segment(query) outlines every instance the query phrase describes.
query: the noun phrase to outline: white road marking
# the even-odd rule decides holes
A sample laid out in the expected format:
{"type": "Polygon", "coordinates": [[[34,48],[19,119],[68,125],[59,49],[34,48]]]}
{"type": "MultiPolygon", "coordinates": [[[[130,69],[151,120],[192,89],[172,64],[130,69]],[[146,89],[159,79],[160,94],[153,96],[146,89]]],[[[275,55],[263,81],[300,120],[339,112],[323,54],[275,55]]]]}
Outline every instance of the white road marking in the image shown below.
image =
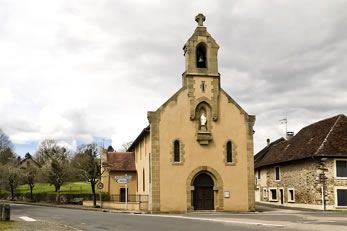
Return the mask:
{"type": "Polygon", "coordinates": [[[32,222],[37,220],[34,219],[26,216],[23,216],[19,217],[19,218],[25,221],[32,222]]]}
{"type": "Polygon", "coordinates": [[[232,223],[236,224],[255,225],[266,226],[277,227],[284,227],[285,225],[276,224],[266,223],[252,222],[238,221],[234,220],[216,219],[208,218],[190,217],[181,216],[171,215],[162,215],[144,214],[138,214],[141,216],[155,216],[159,217],[176,218],[192,220],[196,220],[207,221],[215,222],[232,223]]]}
{"type": "Polygon", "coordinates": [[[315,221],[313,222],[322,223],[335,223],[338,221],[329,220],[323,221],[325,220],[321,220],[319,221],[315,221]]]}

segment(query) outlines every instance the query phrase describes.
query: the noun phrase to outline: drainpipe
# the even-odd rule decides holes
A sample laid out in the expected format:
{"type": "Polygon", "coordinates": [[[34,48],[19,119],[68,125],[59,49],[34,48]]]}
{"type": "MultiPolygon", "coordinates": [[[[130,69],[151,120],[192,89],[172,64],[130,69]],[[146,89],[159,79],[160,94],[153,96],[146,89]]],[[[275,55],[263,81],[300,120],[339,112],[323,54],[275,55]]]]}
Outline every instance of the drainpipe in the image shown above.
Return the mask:
{"type": "Polygon", "coordinates": [[[319,168],[322,172],[319,175],[320,182],[322,183],[322,188],[323,206],[323,210],[326,211],[326,182],[327,176],[326,178],[325,171],[329,170],[325,167],[325,165],[327,158],[321,158],[320,160],[320,164],[319,168]]]}

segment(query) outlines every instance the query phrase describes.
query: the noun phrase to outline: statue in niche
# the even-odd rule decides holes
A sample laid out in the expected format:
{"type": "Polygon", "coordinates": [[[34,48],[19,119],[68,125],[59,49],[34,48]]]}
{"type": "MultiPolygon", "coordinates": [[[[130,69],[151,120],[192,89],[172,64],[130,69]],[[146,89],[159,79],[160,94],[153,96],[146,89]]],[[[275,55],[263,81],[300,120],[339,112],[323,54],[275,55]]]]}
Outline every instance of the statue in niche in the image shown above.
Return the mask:
{"type": "Polygon", "coordinates": [[[212,141],[213,140],[211,131],[212,129],[212,121],[210,124],[211,118],[211,109],[210,105],[206,102],[205,101],[201,101],[197,106],[195,112],[195,116],[194,120],[197,132],[197,141],[198,141],[200,145],[208,145],[210,141],[212,141]]]}
{"type": "Polygon", "coordinates": [[[204,113],[203,111],[200,117],[200,130],[206,131],[207,129],[207,119],[205,115],[205,111],[204,113]]]}

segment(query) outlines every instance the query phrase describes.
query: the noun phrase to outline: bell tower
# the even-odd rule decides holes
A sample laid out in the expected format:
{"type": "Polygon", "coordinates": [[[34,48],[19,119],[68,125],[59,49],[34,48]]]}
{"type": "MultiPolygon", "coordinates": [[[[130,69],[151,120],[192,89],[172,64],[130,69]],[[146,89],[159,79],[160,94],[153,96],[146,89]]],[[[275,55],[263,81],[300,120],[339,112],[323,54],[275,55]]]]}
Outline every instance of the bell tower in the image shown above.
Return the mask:
{"type": "Polygon", "coordinates": [[[206,18],[203,14],[199,13],[195,18],[195,20],[198,24],[193,34],[183,47],[185,59],[185,68],[186,74],[200,74],[214,76],[219,76],[218,69],[217,54],[219,47],[215,40],[211,36],[207,31],[206,27],[203,24],[206,18]]]}
{"type": "Polygon", "coordinates": [[[218,66],[217,55],[219,47],[216,42],[207,31],[206,27],[203,24],[206,19],[204,15],[200,13],[195,18],[195,20],[198,24],[192,36],[191,36],[183,47],[185,59],[185,71],[183,74],[183,86],[188,89],[188,94],[190,106],[190,120],[197,123],[197,139],[201,145],[207,145],[212,139],[213,123],[217,121],[219,116],[219,108],[218,104],[220,89],[220,75],[218,72],[218,66]]]}

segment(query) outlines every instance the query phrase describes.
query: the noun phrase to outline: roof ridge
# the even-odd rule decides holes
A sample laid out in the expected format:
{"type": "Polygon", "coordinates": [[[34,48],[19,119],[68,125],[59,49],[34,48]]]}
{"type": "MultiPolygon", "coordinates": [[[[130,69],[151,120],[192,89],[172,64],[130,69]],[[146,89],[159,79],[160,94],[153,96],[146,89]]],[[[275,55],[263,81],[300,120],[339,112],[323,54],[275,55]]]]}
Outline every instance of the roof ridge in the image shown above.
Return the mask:
{"type": "Polygon", "coordinates": [[[318,154],[318,153],[324,146],[328,139],[328,138],[334,129],[334,128],[341,117],[341,113],[340,115],[338,115],[336,120],[335,122],[327,134],[323,141],[314,154],[314,155],[318,154]]]}
{"type": "Polygon", "coordinates": [[[282,137],[279,138],[272,142],[268,145],[266,146],[260,151],[255,155],[254,156],[255,165],[257,165],[257,163],[261,161],[267,154],[270,149],[279,144],[285,141],[287,141],[282,137]]]}
{"type": "Polygon", "coordinates": [[[330,120],[336,117],[336,119],[342,117],[340,116],[344,117],[342,116],[347,117],[343,114],[337,114],[337,115],[329,117],[329,118],[322,119],[312,123],[305,126],[301,129],[300,130],[299,132],[304,129],[308,127],[310,127],[316,124],[318,124],[324,122],[328,120],[330,120]]]}

